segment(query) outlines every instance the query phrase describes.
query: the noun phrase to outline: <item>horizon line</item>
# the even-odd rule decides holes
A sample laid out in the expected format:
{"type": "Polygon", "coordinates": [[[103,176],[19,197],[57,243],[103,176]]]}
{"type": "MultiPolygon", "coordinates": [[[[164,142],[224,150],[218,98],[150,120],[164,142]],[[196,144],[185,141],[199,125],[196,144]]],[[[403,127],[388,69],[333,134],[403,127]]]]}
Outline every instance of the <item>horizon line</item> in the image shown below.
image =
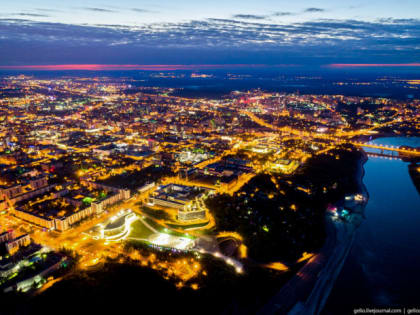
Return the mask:
{"type": "Polygon", "coordinates": [[[51,71],[76,70],[99,71],[108,70],[112,71],[121,70],[142,70],[146,71],[173,70],[187,70],[210,69],[242,68],[252,68],[275,67],[293,67],[299,65],[291,64],[278,64],[274,65],[264,64],[166,64],[158,65],[160,64],[151,65],[129,64],[60,64],[56,65],[26,65],[0,66],[0,70],[28,70],[51,71]]]}
{"type": "Polygon", "coordinates": [[[375,63],[371,64],[367,63],[354,64],[336,63],[327,65],[327,67],[334,68],[350,68],[355,67],[353,68],[362,67],[420,67],[420,63],[414,62],[416,63],[388,63],[390,64],[382,63],[375,63]]]}
{"type": "MultiPolygon", "coordinates": [[[[75,71],[79,70],[84,71],[117,71],[124,70],[129,71],[133,70],[146,71],[165,71],[188,70],[200,70],[246,68],[261,68],[302,67],[306,65],[292,64],[148,64],[76,64],[55,64],[53,65],[0,65],[0,70],[16,70],[53,71],[75,71]]],[[[416,63],[336,63],[321,65],[317,66],[321,68],[364,68],[375,67],[379,68],[384,67],[420,67],[420,63],[415,62],[416,63]]]]}

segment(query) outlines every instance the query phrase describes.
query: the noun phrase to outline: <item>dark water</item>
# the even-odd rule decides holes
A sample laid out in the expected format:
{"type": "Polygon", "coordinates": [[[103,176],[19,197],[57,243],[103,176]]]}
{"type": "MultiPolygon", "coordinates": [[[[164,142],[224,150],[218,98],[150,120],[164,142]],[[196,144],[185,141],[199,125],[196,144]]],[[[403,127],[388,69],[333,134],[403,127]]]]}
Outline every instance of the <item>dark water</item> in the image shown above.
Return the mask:
{"type": "MultiPolygon", "coordinates": [[[[369,193],[370,198],[365,210],[365,219],[357,231],[355,242],[347,260],[325,306],[323,314],[344,314],[353,313],[353,308],[364,307],[420,306],[420,197],[408,173],[408,164],[399,160],[392,160],[381,158],[370,158],[365,165],[365,176],[363,181],[369,193]]],[[[420,138],[379,138],[373,142],[388,145],[403,145],[420,146],[420,138]]]]}
{"type": "Polygon", "coordinates": [[[332,69],[321,67],[274,67],[257,69],[253,67],[247,68],[236,68],[231,69],[201,70],[197,72],[213,75],[211,78],[191,78],[191,73],[196,71],[74,71],[11,71],[0,70],[0,81],[3,76],[24,74],[46,79],[53,79],[59,77],[104,77],[113,78],[119,81],[123,78],[136,79],[136,83],[132,83],[139,86],[179,88],[173,95],[193,98],[198,97],[219,98],[228,94],[233,90],[245,91],[260,88],[266,91],[291,93],[312,94],[329,94],[333,95],[386,97],[400,99],[420,98],[420,90],[412,88],[410,84],[404,82],[408,79],[418,79],[420,75],[418,68],[396,69],[341,69],[332,69]],[[160,73],[172,74],[169,78],[155,77],[160,73]],[[364,85],[359,85],[360,82],[371,83],[364,85]],[[233,73],[235,78],[230,77],[233,73]]]}

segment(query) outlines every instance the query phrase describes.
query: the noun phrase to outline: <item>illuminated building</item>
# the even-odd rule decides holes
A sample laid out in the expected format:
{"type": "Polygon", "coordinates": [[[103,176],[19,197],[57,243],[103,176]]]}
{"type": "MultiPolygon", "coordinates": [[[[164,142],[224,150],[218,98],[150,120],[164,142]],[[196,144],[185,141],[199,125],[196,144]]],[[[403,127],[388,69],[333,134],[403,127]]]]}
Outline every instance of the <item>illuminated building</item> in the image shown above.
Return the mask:
{"type": "Polygon", "coordinates": [[[7,250],[10,255],[12,255],[18,251],[20,247],[24,246],[28,246],[31,242],[29,234],[24,234],[12,240],[7,241],[5,244],[7,250]]]}
{"type": "Polygon", "coordinates": [[[111,205],[121,200],[128,199],[130,195],[129,191],[110,187],[104,185],[82,181],[80,184],[68,184],[64,189],[45,194],[33,199],[18,203],[10,212],[17,217],[48,229],[54,229],[60,231],[65,231],[71,228],[71,226],[80,221],[93,215],[101,213],[107,205],[111,205]]]}
{"type": "Polygon", "coordinates": [[[164,186],[160,186],[156,192],[149,198],[149,202],[151,205],[155,205],[163,207],[177,209],[178,211],[178,219],[181,221],[187,221],[200,219],[204,219],[207,211],[202,200],[205,194],[209,192],[210,190],[206,188],[193,186],[194,187],[175,184],[169,184],[164,186]]]}

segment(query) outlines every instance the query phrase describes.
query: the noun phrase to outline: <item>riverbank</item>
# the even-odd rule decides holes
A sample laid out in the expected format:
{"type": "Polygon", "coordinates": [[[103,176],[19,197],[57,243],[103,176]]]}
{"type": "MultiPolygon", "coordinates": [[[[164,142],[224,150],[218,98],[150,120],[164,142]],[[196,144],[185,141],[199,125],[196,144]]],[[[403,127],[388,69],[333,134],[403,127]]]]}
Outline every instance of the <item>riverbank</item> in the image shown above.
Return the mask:
{"type": "Polygon", "coordinates": [[[408,167],[409,174],[411,179],[419,194],[420,194],[420,164],[413,164],[415,163],[411,164],[408,167]]]}
{"type": "MultiPolygon", "coordinates": [[[[352,314],[355,307],[371,305],[378,308],[399,307],[406,305],[415,305],[418,301],[418,292],[416,285],[420,280],[420,276],[417,271],[417,267],[420,263],[420,255],[417,250],[420,245],[420,232],[418,228],[420,196],[407,171],[408,163],[401,160],[393,160],[369,157],[369,161],[363,166],[366,172],[363,181],[369,191],[369,202],[364,211],[366,217],[358,229],[351,251],[324,307],[322,314],[352,314]]],[[[408,137],[377,138],[373,143],[394,146],[420,146],[420,138],[408,137]]]]}
{"type": "Polygon", "coordinates": [[[354,243],[357,228],[360,224],[364,216],[364,210],[369,198],[368,192],[363,182],[363,178],[365,173],[364,166],[368,159],[366,154],[363,151],[363,156],[358,162],[358,168],[355,177],[358,183],[359,192],[363,197],[362,202],[345,202],[345,208],[351,211],[351,219],[347,222],[332,219],[332,217],[327,217],[327,219],[336,231],[335,236],[335,246],[325,266],[318,275],[318,279],[313,289],[305,303],[297,303],[293,309],[288,313],[301,315],[312,314],[319,314],[322,310],[330,294],[335,282],[338,277],[354,243]]]}
{"type": "Polygon", "coordinates": [[[355,178],[358,184],[359,193],[363,195],[363,201],[359,203],[344,204],[352,212],[351,220],[348,222],[333,219],[330,215],[326,214],[326,223],[327,235],[326,242],[317,255],[311,258],[297,273],[262,309],[258,314],[285,314],[285,313],[302,315],[307,314],[316,314],[320,313],[328,297],[349,253],[355,238],[355,232],[363,217],[363,211],[369,198],[367,190],[363,183],[364,171],[364,165],[368,159],[366,154],[362,151],[362,156],[359,160],[355,178]]]}

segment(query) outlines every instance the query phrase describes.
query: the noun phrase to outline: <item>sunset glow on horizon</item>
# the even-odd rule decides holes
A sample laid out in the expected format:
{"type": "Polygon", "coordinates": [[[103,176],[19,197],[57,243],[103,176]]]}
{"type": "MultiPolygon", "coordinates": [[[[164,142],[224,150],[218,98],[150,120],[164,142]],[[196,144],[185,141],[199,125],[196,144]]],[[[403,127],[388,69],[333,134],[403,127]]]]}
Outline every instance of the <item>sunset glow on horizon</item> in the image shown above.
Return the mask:
{"type": "MultiPolygon", "coordinates": [[[[151,65],[141,64],[57,64],[55,65],[12,65],[8,66],[0,65],[0,70],[54,71],[107,71],[130,71],[134,70],[141,71],[165,71],[188,70],[211,70],[235,68],[270,68],[293,67],[301,67],[304,65],[288,64],[276,64],[272,65],[268,64],[155,64],[151,65]]],[[[410,63],[370,64],[352,64],[336,63],[322,66],[320,67],[333,68],[373,68],[406,67],[420,67],[420,63],[410,63]]]]}
{"type": "Polygon", "coordinates": [[[328,67],[335,68],[339,68],[366,67],[420,67],[420,63],[399,63],[401,64],[395,63],[391,63],[393,64],[332,64],[328,65],[328,67]]]}
{"type": "Polygon", "coordinates": [[[28,65],[6,66],[0,66],[0,70],[27,70],[50,71],[78,70],[97,71],[133,70],[156,71],[190,70],[207,69],[245,68],[268,67],[270,65],[256,64],[206,64],[184,65],[180,64],[172,65],[150,65],[124,64],[120,65],[114,64],[63,64],[61,65],[28,65]]]}

